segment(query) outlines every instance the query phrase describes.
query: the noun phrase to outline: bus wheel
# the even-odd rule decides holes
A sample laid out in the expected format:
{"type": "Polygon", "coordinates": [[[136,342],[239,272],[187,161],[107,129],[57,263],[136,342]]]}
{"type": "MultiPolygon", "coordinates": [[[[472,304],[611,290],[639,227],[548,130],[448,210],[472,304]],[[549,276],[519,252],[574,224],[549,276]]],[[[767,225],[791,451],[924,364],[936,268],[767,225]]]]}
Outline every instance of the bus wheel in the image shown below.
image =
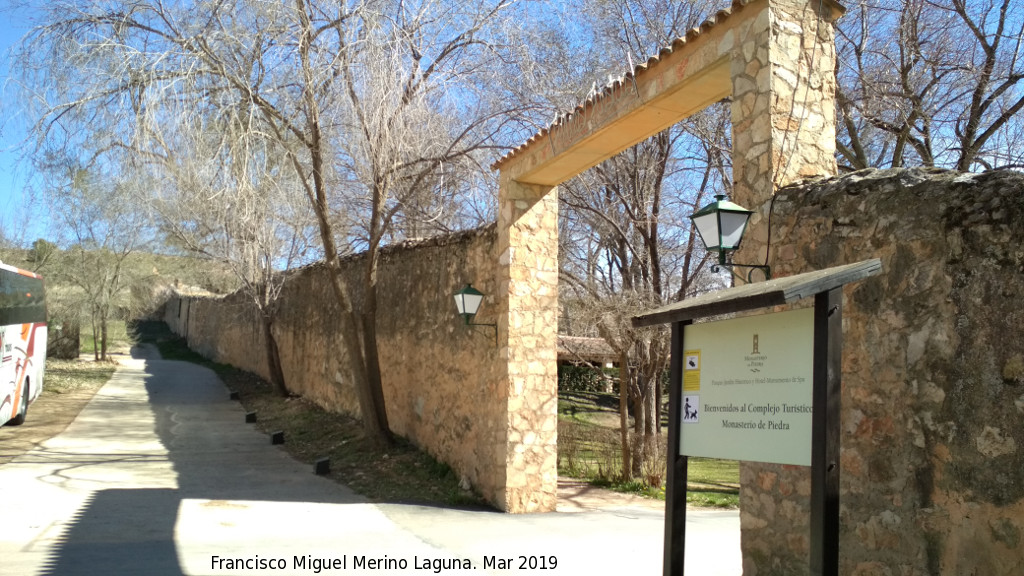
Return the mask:
{"type": "Polygon", "coordinates": [[[21,399],[20,406],[17,415],[8,422],[8,425],[17,426],[24,423],[27,415],[27,411],[29,403],[29,390],[28,383],[26,382],[21,399]]]}

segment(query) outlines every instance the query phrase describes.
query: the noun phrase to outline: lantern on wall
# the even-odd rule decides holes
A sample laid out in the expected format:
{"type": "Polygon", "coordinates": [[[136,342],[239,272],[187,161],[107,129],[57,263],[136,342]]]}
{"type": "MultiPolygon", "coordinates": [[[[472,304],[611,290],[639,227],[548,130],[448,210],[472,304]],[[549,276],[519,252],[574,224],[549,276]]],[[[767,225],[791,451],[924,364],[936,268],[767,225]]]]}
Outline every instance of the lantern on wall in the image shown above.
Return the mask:
{"type": "Polygon", "coordinates": [[[484,294],[475,289],[468,282],[465,287],[454,293],[454,297],[458,312],[463,318],[466,325],[471,325],[471,321],[478,311],[483,299],[484,294]]]}
{"type": "Polygon", "coordinates": [[[725,199],[725,195],[717,195],[715,201],[702,208],[690,217],[708,251],[717,251],[719,255],[718,264],[727,264],[726,254],[739,248],[744,233],[749,219],[753,212],[725,199]]]}
{"type": "Polygon", "coordinates": [[[465,287],[459,290],[453,294],[458,313],[463,319],[466,326],[489,326],[494,328],[495,336],[495,344],[497,345],[497,324],[476,323],[472,321],[478,311],[483,299],[484,294],[477,290],[467,283],[465,287]]]}
{"type": "MultiPolygon", "coordinates": [[[[722,267],[730,268],[731,273],[734,266],[762,270],[767,280],[771,278],[770,267],[766,265],[753,265],[731,263],[731,254],[739,248],[749,220],[754,212],[725,199],[725,195],[716,195],[716,200],[689,216],[708,252],[718,252],[717,264],[712,266],[712,270],[716,272],[722,267]]],[[[750,281],[750,273],[745,280],[750,281]]]]}

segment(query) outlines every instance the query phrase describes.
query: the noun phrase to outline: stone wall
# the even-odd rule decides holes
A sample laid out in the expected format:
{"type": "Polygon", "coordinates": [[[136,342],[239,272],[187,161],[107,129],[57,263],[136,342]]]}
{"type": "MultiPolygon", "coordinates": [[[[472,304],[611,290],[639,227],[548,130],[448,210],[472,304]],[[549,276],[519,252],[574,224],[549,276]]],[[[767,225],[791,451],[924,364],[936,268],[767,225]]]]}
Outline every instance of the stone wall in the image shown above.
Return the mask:
{"type": "MultiPolygon", "coordinates": [[[[475,322],[495,324],[500,310],[495,295],[497,291],[497,233],[493,226],[449,237],[384,249],[380,261],[378,333],[383,384],[390,424],[394,432],[405,437],[444,462],[499,508],[509,509],[506,497],[508,483],[516,485],[516,473],[505,473],[510,406],[492,328],[465,326],[456,312],[452,294],[468,282],[487,295],[475,322]]],[[[359,411],[354,385],[350,380],[331,289],[321,265],[299,270],[288,280],[280,297],[281,306],[274,328],[288,388],[327,409],[357,415],[359,411]]],[[[220,298],[176,297],[165,307],[165,321],[177,333],[186,337],[190,347],[208,357],[267,377],[265,350],[258,318],[242,293],[220,298]]],[[[359,256],[344,261],[345,273],[352,285],[354,305],[359,306],[362,296],[359,289],[364,260],[359,256]]],[[[518,433],[530,435],[531,421],[515,419],[518,433]]]]}
{"type": "MultiPolygon", "coordinates": [[[[771,263],[776,277],[879,257],[884,273],[845,288],[841,458],[841,574],[856,576],[1018,575],[1024,555],[1024,266],[1024,175],[1010,171],[975,175],[919,170],[861,171],[841,177],[781,188],[771,211],[771,263]]],[[[741,465],[741,513],[745,576],[808,574],[809,468],[747,463],[741,465]]]]}

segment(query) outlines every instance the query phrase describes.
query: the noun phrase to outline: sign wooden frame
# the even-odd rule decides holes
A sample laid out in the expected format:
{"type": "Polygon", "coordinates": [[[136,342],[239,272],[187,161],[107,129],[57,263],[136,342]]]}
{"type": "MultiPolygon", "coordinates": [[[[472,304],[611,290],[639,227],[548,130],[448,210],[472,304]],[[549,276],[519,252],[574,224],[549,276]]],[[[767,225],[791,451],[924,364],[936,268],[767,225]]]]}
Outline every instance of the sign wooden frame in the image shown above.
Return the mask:
{"type": "Polygon", "coordinates": [[[633,326],[641,327],[668,323],[672,325],[665,535],[663,575],[668,576],[684,575],[687,477],[688,457],[679,453],[683,387],[684,327],[699,318],[788,304],[813,295],[814,310],[811,472],[810,573],[814,576],[838,576],[839,542],[840,415],[841,401],[842,317],[842,286],[881,272],[881,260],[874,259],[858,263],[719,291],[658,309],[633,318],[633,326]]]}

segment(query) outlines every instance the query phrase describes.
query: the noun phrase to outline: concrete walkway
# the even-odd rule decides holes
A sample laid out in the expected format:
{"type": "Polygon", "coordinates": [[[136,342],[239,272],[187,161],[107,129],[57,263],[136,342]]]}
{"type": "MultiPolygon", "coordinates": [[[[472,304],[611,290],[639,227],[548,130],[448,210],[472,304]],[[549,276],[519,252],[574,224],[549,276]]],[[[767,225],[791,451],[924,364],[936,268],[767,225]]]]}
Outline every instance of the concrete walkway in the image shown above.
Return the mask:
{"type": "MultiPolygon", "coordinates": [[[[227,399],[227,390],[211,371],[191,364],[160,360],[152,349],[137,349],[64,432],[0,469],[0,573],[15,575],[120,575],[440,573],[447,574],[661,574],[663,514],[645,507],[622,507],[589,512],[518,515],[392,504],[370,504],[343,486],[313,475],[310,466],[296,462],[243,421],[243,408],[227,399]]],[[[740,574],[738,515],[734,512],[695,511],[688,514],[688,575],[733,576],[740,574]]]]}

